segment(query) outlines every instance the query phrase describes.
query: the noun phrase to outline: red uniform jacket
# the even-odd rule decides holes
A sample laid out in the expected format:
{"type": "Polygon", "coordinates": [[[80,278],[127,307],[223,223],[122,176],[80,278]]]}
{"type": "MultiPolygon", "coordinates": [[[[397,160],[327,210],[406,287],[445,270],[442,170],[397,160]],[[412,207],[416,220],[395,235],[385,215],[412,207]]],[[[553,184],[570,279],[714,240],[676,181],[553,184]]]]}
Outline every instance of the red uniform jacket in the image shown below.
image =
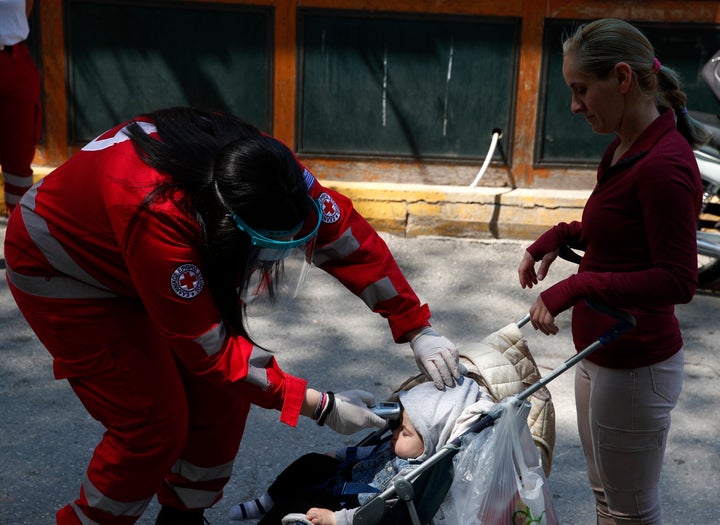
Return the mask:
{"type": "MultiPolygon", "coordinates": [[[[271,355],[226,330],[204,278],[197,246],[200,233],[198,224],[170,200],[152,206],[153,213],[142,213],[129,234],[128,228],[140,204],[164,176],[142,162],[120,125],[98,137],[32,189],[7,228],[5,252],[10,283],[26,293],[59,300],[100,302],[111,309],[114,302],[138,301],[159,331],[170,341],[176,355],[196,374],[204,374],[219,382],[248,382],[258,388],[252,402],[267,407],[282,408],[281,420],[294,425],[304,397],[305,381],[283,373],[271,355]]],[[[428,325],[429,309],[419,301],[387,247],[374,229],[354,210],[350,199],[321,185],[308,171],[304,170],[308,193],[319,202],[322,214],[314,262],[363,299],[372,310],[387,318],[395,340],[401,343],[408,330],[428,325]]],[[[83,364],[55,357],[55,376],[64,377],[83,364]]],[[[154,133],[154,125],[143,122],[146,133],[154,133]]]]}

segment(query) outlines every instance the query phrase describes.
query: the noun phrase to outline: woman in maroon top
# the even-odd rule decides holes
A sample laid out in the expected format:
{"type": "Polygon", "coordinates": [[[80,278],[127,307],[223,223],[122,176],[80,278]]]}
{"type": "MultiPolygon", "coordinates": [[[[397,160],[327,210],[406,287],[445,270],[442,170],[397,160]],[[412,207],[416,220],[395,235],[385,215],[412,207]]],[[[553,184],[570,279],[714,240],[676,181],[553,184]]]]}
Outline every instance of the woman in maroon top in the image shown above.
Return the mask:
{"type": "Polygon", "coordinates": [[[581,222],[560,223],[542,235],[525,252],[518,269],[520,286],[530,288],[544,278],[562,245],[585,251],[577,273],[544,290],[530,310],[532,326],[549,336],[558,332],[554,317],[572,307],[572,330],[576,348],[583,349],[612,324],[613,320],[588,308],[583,299],[594,298],[634,314],[638,327],[592,355],[576,367],[575,390],[579,433],[588,465],[588,477],[597,501],[597,524],[635,523],[662,524],[659,478],[670,421],[670,413],[678,398],[683,378],[683,342],[673,305],[689,302],[695,292],[697,277],[695,226],[701,203],[702,184],[692,149],[707,140],[707,133],[687,115],[685,94],[680,90],[677,74],[659,63],[648,40],[633,26],[621,20],[603,19],[582,26],[563,43],[563,76],[571,91],[571,112],[583,115],[595,133],[616,134],[599,165],[596,185],[584,209],[581,222]]]}

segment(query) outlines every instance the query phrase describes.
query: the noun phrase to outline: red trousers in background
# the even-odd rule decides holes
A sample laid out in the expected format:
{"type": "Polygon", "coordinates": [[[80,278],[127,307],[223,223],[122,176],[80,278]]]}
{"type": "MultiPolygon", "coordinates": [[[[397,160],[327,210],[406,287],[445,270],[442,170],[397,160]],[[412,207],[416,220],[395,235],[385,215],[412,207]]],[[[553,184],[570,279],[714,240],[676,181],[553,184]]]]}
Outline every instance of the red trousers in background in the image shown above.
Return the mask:
{"type": "Polygon", "coordinates": [[[33,182],[32,162],[41,131],[40,80],[39,72],[25,43],[20,43],[0,51],[0,165],[4,182],[5,202],[8,212],[12,210],[33,182]]]}

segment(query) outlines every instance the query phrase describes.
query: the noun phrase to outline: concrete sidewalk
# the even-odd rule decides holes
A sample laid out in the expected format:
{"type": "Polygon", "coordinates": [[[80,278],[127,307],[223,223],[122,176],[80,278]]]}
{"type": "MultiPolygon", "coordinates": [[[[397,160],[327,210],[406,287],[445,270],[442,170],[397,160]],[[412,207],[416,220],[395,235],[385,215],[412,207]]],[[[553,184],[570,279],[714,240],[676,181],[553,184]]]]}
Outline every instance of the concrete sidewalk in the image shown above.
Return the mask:
{"type": "MultiPolygon", "coordinates": [[[[86,413],[65,382],[53,381],[49,356],[25,324],[14,305],[4,280],[0,280],[0,326],[4,336],[0,341],[0,409],[0,525],[33,525],[54,523],[54,511],[76,496],[85,466],[103,431],[86,413]]],[[[278,362],[290,373],[308,379],[311,386],[338,391],[353,388],[367,389],[382,399],[417,370],[408,345],[394,345],[385,321],[369,312],[361,302],[322,271],[312,269],[295,309],[274,311],[272,316],[253,312],[251,327],[258,342],[276,351],[278,362]]],[[[526,243],[522,241],[482,241],[440,237],[402,237],[383,234],[421,299],[431,305],[434,327],[460,345],[474,341],[522,317],[534,300],[539,289],[521,290],[517,284],[516,267],[526,243]]],[[[686,375],[683,393],[673,418],[662,481],[666,524],[708,525],[717,523],[716,499],[720,493],[720,448],[716,415],[720,394],[716,351],[718,330],[715,318],[720,296],[698,294],[690,304],[677,307],[686,339],[686,375]]],[[[340,436],[305,419],[294,429],[279,423],[276,411],[252,410],[244,439],[235,463],[235,471],[222,501],[206,513],[212,525],[229,523],[226,512],[233,503],[259,495],[282,468],[305,452],[329,450],[356,443],[361,436],[340,436]]],[[[568,371],[549,385],[557,413],[557,441],[550,484],[559,516],[566,525],[594,524],[593,500],[585,478],[584,463],[576,431],[572,389],[573,373],[568,371]]],[[[558,317],[561,334],[547,338],[527,327],[523,331],[543,373],[554,369],[573,353],[569,328],[569,312],[558,317]]],[[[553,269],[547,284],[575,269],[560,260],[553,269]]],[[[139,523],[152,525],[158,505],[154,502],[139,523]]]]}

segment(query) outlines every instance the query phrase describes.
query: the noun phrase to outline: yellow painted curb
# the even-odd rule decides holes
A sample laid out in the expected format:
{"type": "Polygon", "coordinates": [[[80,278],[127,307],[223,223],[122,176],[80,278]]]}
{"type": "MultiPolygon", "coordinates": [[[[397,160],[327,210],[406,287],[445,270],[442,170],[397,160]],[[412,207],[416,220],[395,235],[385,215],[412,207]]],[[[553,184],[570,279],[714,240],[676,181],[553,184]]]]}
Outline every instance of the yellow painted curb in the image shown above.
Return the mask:
{"type": "Polygon", "coordinates": [[[493,188],[378,183],[344,182],[324,180],[323,184],[344,194],[352,199],[356,208],[376,229],[405,236],[434,235],[458,237],[532,239],[559,222],[579,220],[590,191],[493,188]]]}

